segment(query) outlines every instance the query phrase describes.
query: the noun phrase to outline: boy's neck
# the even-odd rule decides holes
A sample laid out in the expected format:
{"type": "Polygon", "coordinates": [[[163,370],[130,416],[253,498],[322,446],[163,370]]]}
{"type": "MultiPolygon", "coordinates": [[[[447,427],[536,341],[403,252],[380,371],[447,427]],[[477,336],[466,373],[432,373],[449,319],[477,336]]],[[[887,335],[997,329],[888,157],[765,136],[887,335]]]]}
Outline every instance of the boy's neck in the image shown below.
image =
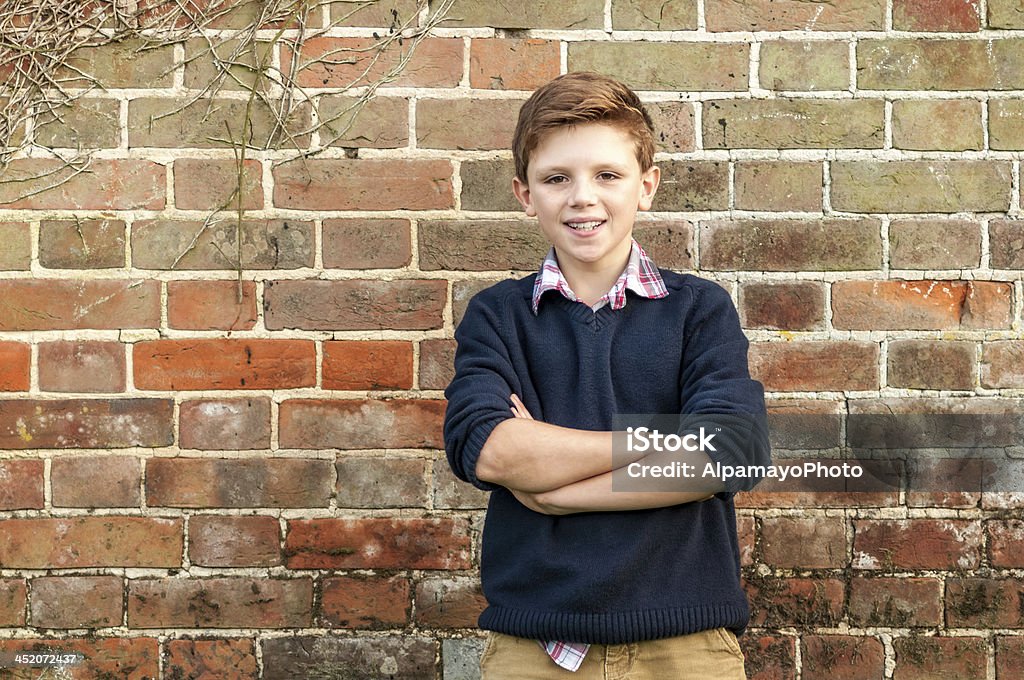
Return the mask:
{"type": "MultiPolygon", "coordinates": [[[[592,306],[608,292],[627,266],[632,249],[630,240],[629,245],[620,257],[606,262],[596,263],[591,266],[569,260],[564,265],[559,258],[559,268],[576,297],[588,306],[592,306]]],[[[556,258],[558,253],[556,248],[556,258]]]]}

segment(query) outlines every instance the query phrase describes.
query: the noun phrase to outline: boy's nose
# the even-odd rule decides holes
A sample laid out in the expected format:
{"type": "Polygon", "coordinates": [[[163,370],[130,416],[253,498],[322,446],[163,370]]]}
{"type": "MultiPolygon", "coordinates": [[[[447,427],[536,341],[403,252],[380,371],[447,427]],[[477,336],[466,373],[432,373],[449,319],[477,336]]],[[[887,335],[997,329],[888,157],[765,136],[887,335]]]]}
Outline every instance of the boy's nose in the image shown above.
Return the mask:
{"type": "Polygon", "coordinates": [[[587,205],[592,204],[595,200],[595,193],[594,188],[591,183],[584,181],[580,181],[575,183],[573,190],[570,197],[571,202],[573,206],[582,205],[587,205]]]}

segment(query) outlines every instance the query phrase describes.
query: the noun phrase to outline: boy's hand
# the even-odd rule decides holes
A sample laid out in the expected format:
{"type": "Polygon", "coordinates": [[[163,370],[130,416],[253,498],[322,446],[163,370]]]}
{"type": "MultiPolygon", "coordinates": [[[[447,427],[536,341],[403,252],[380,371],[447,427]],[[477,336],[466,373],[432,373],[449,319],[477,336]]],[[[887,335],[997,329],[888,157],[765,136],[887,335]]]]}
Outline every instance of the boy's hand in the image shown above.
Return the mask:
{"type": "Polygon", "coordinates": [[[521,400],[516,394],[512,394],[511,397],[512,404],[511,411],[516,418],[522,418],[532,420],[534,419],[521,400]]]}

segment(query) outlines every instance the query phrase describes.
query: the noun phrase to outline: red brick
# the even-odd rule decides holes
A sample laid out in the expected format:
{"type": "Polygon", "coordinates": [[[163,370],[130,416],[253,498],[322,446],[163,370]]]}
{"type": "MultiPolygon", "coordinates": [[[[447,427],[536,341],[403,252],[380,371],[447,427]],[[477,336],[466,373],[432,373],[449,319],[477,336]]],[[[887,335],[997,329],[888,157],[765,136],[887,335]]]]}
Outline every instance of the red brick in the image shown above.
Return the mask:
{"type": "Polygon", "coordinates": [[[943,622],[942,583],[940,579],[906,577],[855,578],[851,580],[849,611],[851,623],[864,627],[892,627],[896,628],[940,626],[943,622]]]}
{"type": "Polygon", "coordinates": [[[328,341],[323,343],[323,389],[348,390],[400,389],[412,388],[413,364],[413,343],[402,341],[328,341]]]}
{"type": "Polygon", "coordinates": [[[824,307],[825,297],[823,283],[808,281],[783,281],[773,282],[752,281],[740,284],[739,301],[739,309],[744,328],[759,328],[797,331],[802,330],[818,330],[824,326],[824,307]]]}
{"type": "Polygon", "coordinates": [[[453,166],[449,160],[419,159],[314,159],[301,162],[290,162],[273,169],[275,207],[302,210],[413,210],[448,209],[455,207],[452,184],[453,166]]]}
{"type": "Polygon", "coordinates": [[[1009,328],[1011,323],[1013,292],[1012,285],[1006,283],[978,281],[919,281],[887,280],[883,281],[837,281],[832,286],[833,325],[840,330],[963,330],[1009,328]]]}
{"type": "Polygon", "coordinates": [[[1024,579],[1016,578],[960,578],[947,580],[945,597],[946,613],[946,625],[952,628],[1024,628],[1024,579]]]}
{"type": "Polygon", "coordinates": [[[796,680],[796,636],[760,635],[749,632],[738,639],[745,656],[745,669],[748,680],[796,680]]]}
{"type": "Polygon", "coordinates": [[[312,582],[308,579],[228,578],[206,578],[202,579],[168,578],[164,579],[138,579],[129,581],[128,608],[128,623],[131,628],[158,628],[177,627],[200,628],[281,628],[306,627],[311,624],[312,582]]]}
{"type": "Polygon", "coordinates": [[[1016,220],[993,220],[989,225],[991,264],[992,268],[1013,269],[1024,269],[1024,221],[1016,220]]]}
{"type": "Polygon", "coordinates": [[[987,676],[987,655],[985,639],[971,637],[935,637],[914,636],[893,638],[893,644],[896,654],[896,664],[892,680],[984,680],[987,676]]]}
{"type": "Polygon", "coordinates": [[[762,519],[762,559],[769,566],[804,569],[845,567],[848,563],[845,519],[841,517],[820,517],[808,518],[786,517],[774,517],[762,519]]]}
{"type": "Polygon", "coordinates": [[[845,597],[843,580],[831,578],[790,578],[757,576],[745,579],[744,583],[751,605],[751,625],[761,627],[796,626],[830,626],[841,620],[845,597]]]}
{"type": "Polygon", "coordinates": [[[301,340],[230,339],[145,340],[134,345],[134,375],[136,387],[145,390],[269,389],[314,386],[316,356],[314,342],[301,340]]]}
{"type": "Polygon", "coordinates": [[[436,518],[406,519],[392,518],[332,519],[290,520],[285,544],[286,566],[291,569],[371,568],[382,569],[470,569],[471,536],[465,520],[450,518],[436,518]]]}
{"type": "Polygon", "coordinates": [[[887,380],[888,386],[916,389],[972,390],[976,381],[976,347],[975,343],[942,341],[912,340],[895,340],[889,342],[887,380]]]}
{"type": "Polygon", "coordinates": [[[25,579],[16,578],[2,578],[0,582],[0,626],[7,627],[15,627],[24,626],[26,621],[26,607],[27,589],[25,579]]]}
{"type": "Polygon", "coordinates": [[[276,566],[281,564],[281,532],[278,518],[263,516],[235,516],[193,515],[189,521],[189,560],[196,565],[210,567],[276,566]]]}
{"type": "Polygon", "coordinates": [[[109,567],[180,567],[183,541],[183,527],[180,519],[140,517],[95,516],[57,519],[47,518],[7,519],[0,523],[0,562],[8,569],[31,569],[109,567]]]}
{"type": "Polygon", "coordinates": [[[257,319],[256,300],[256,283],[251,281],[207,281],[168,281],[168,323],[171,328],[194,330],[249,330],[254,327],[257,319]],[[239,300],[239,288],[241,288],[241,300],[239,300]]]}
{"type": "Polygon", "coordinates": [[[232,450],[268,449],[270,445],[270,430],[271,408],[269,398],[252,397],[247,399],[217,400],[191,400],[182,402],[179,409],[180,446],[185,449],[232,450]]]}
{"type": "Polygon", "coordinates": [[[957,520],[912,519],[908,520],[854,520],[854,545],[853,568],[874,570],[935,569],[959,570],[976,568],[980,564],[982,537],[981,525],[976,522],[957,520]]]}
{"type": "Polygon", "coordinates": [[[321,618],[326,626],[350,629],[380,629],[405,627],[409,620],[411,609],[411,590],[408,578],[397,576],[388,578],[351,576],[347,577],[333,577],[324,579],[321,601],[321,618]]]}
{"type": "Polygon", "coordinates": [[[418,100],[416,112],[416,127],[417,147],[422,148],[470,150],[503,150],[511,147],[512,137],[522,100],[504,99],[422,99],[418,100]]]}
{"type": "Polygon", "coordinates": [[[560,74],[560,52],[558,40],[529,39],[478,38],[471,41],[470,52],[470,85],[474,88],[505,90],[534,90],[560,74]]]}
{"type": "Polygon", "coordinates": [[[756,521],[754,517],[746,515],[737,516],[737,530],[740,552],[740,562],[741,566],[751,566],[754,562],[754,556],[756,548],[756,521]]]}
{"type": "Polygon", "coordinates": [[[99,220],[75,220],[41,221],[39,236],[39,260],[43,267],[65,269],[121,268],[125,266],[125,224],[122,220],[103,219],[99,220]]]}
{"type": "Polygon", "coordinates": [[[470,628],[476,626],[479,615],[487,605],[477,577],[428,577],[419,582],[416,589],[416,612],[415,621],[419,626],[427,628],[470,628]]]}
{"type": "Polygon", "coordinates": [[[250,680],[259,676],[254,643],[252,639],[172,639],[165,643],[166,654],[163,677],[167,680],[250,680]]]}
{"type": "Polygon", "coordinates": [[[0,331],[58,330],[69,329],[111,329],[158,328],[160,321],[160,284],[155,281],[131,281],[109,280],[79,281],[38,279],[0,281],[0,300],[10,301],[0,306],[0,331]]]}
{"type": "Polygon", "coordinates": [[[996,680],[1021,680],[1021,670],[1024,666],[1024,636],[997,636],[995,640],[996,674],[996,680]]]}
{"type": "Polygon", "coordinates": [[[1014,568],[1024,568],[1024,520],[1014,519],[1007,520],[992,520],[986,523],[986,530],[988,537],[988,544],[989,562],[993,567],[1014,568]]]}
{"type": "Polygon", "coordinates": [[[893,0],[893,26],[894,30],[949,32],[975,32],[980,30],[981,13],[979,0],[893,0]]]}
{"type": "Polygon", "coordinates": [[[727,0],[707,0],[705,8],[708,31],[779,31],[790,30],[813,31],[880,30],[884,27],[886,4],[881,0],[856,0],[844,3],[841,7],[829,4],[794,0],[754,0],[750,2],[738,3],[727,0]]]}
{"type": "Polygon", "coordinates": [[[331,494],[333,481],[330,460],[283,458],[219,459],[178,457],[174,458],[152,458],[147,462],[146,475],[147,504],[151,506],[236,508],[247,507],[326,507],[331,494]]]}
{"type": "Polygon", "coordinates": [[[874,390],[879,388],[878,361],[878,345],[870,342],[850,341],[801,341],[797,342],[758,342],[750,344],[750,366],[752,376],[761,381],[768,391],[821,391],[874,390]]]}
{"type": "Polygon", "coordinates": [[[1014,38],[992,39],[978,39],[918,38],[870,39],[858,41],[856,57],[858,70],[857,81],[858,88],[868,90],[996,90],[1019,89],[1024,81],[1024,57],[1021,50],[1021,40],[1014,38]]]}
{"type": "Polygon", "coordinates": [[[198,159],[179,159],[174,161],[174,185],[175,207],[182,210],[220,210],[233,211],[239,209],[237,192],[241,183],[242,210],[258,210],[263,208],[262,164],[255,160],[246,160],[240,177],[238,163],[234,160],[198,159]]]}
{"type": "Polygon", "coordinates": [[[827,219],[795,220],[736,219],[732,220],[713,220],[701,223],[700,234],[701,268],[715,270],[798,271],[814,270],[820,271],[867,270],[880,268],[882,260],[881,241],[878,222],[872,219],[852,220],[827,219]]]}
{"type": "Polygon", "coordinates": [[[158,447],[170,445],[173,441],[173,401],[161,399],[139,399],[34,400],[0,401],[0,449],[77,448],[101,448],[158,447]]]}
{"type": "Polygon", "coordinates": [[[30,386],[30,371],[31,349],[29,344],[14,342],[0,342],[0,391],[27,391],[30,386]]]}
{"type": "Polygon", "coordinates": [[[52,504],[56,507],[87,507],[92,508],[139,507],[141,500],[140,486],[141,480],[141,467],[138,458],[131,456],[120,456],[104,455],[95,456],[55,457],[51,463],[52,504]]]}
{"type": "MultiPolygon", "coordinates": [[[[377,56],[378,50],[373,48],[376,42],[374,38],[350,38],[314,37],[303,42],[297,86],[305,88],[331,88],[370,84],[379,80],[398,65],[399,59],[408,54],[408,49],[395,44],[377,56]]],[[[461,79],[463,68],[463,40],[459,38],[427,38],[420,42],[408,64],[400,70],[391,84],[395,86],[422,87],[456,87],[461,79]]],[[[288,47],[283,47],[280,63],[289,64],[293,56],[288,47]]]]}
{"type": "Polygon", "coordinates": [[[424,330],[441,328],[443,324],[442,314],[447,298],[447,282],[438,280],[373,281],[369,280],[310,281],[266,281],[265,286],[265,324],[268,330],[295,328],[306,330],[424,330]]]}
{"type": "Polygon", "coordinates": [[[32,579],[30,603],[31,613],[31,625],[42,628],[98,628],[121,625],[123,613],[123,579],[116,576],[52,576],[32,579]]]}
{"type": "Polygon", "coordinates": [[[369,400],[334,400],[293,399],[282,402],[280,408],[280,443],[283,448],[342,449],[413,448],[444,448],[442,429],[445,402],[441,400],[413,399],[369,400]]]}
{"type": "Polygon", "coordinates": [[[39,343],[39,386],[42,391],[92,393],[109,393],[124,392],[126,383],[125,345],[119,342],[85,341],[59,341],[39,343]]]}
{"type": "MultiPolygon", "coordinates": [[[[0,640],[0,652],[6,656],[16,653],[42,652],[64,654],[76,653],[83,658],[83,663],[73,666],[74,677],[89,678],[116,678],[120,680],[151,680],[159,675],[159,643],[157,639],[143,637],[121,638],[91,637],[60,639],[55,638],[35,639],[10,639],[0,640]]],[[[39,677],[39,669],[35,668],[30,675],[11,676],[26,679],[39,677]]]]}
{"type": "Polygon", "coordinates": [[[802,676],[803,680],[882,680],[885,675],[885,652],[883,644],[878,638],[849,635],[810,635],[803,638],[802,662],[803,672],[802,676]]]}
{"type": "Polygon", "coordinates": [[[978,507],[985,481],[985,462],[982,457],[968,457],[936,458],[916,456],[907,462],[907,484],[906,503],[909,507],[974,508],[978,507]]]}
{"type": "Polygon", "coordinates": [[[981,102],[974,100],[944,99],[940,100],[898,100],[893,102],[892,119],[892,143],[895,148],[912,150],[979,151],[984,148],[981,102]]]}
{"type": "Polygon", "coordinates": [[[427,461],[419,458],[397,458],[374,456],[358,456],[347,455],[339,458],[336,465],[337,475],[337,507],[358,508],[427,507],[427,492],[426,477],[427,461]]]}
{"type": "Polygon", "coordinates": [[[689,102],[679,102],[665,101],[663,102],[645,102],[645,106],[654,124],[654,138],[656,151],[671,152],[692,152],[695,148],[695,134],[694,105],[689,102]]]}
{"type": "Polygon", "coordinates": [[[5,171],[6,182],[0,186],[0,206],[7,209],[72,210],[162,210],[166,203],[166,179],[164,166],[148,160],[116,159],[92,160],[87,172],[76,173],[61,161],[41,158],[13,160],[5,171]]]}
{"type": "Polygon", "coordinates": [[[445,389],[454,377],[454,357],[456,346],[455,340],[445,339],[428,339],[420,342],[419,386],[423,389],[445,389]]]}
{"type": "Polygon", "coordinates": [[[893,268],[916,269],[969,269],[980,265],[981,249],[981,232],[979,223],[966,220],[894,220],[889,227],[889,251],[890,263],[893,268]]]}
{"type": "Polygon", "coordinates": [[[356,219],[325,219],[323,223],[323,265],[328,268],[353,269],[397,268],[406,267],[411,262],[411,226],[409,220],[356,219]]]}

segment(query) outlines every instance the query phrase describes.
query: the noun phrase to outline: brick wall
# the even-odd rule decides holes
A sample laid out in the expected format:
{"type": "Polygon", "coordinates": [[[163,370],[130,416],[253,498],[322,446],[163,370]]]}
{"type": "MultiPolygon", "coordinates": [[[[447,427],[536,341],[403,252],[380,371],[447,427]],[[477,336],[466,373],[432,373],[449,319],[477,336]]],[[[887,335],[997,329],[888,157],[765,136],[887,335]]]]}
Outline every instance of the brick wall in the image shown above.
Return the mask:
{"type": "MultiPolygon", "coordinates": [[[[509,144],[516,109],[531,89],[567,70],[600,70],[621,77],[643,94],[656,121],[663,180],[654,211],[637,226],[638,237],[663,267],[698,271],[732,291],[750,340],[752,369],[768,390],[773,410],[833,415],[900,411],[1021,414],[1024,372],[1020,151],[1024,149],[1024,12],[1016,0],[847,0],[837,3],[784,0],[571,0],[506,3],[457,1],[448,21],[422,43],[400,78],[385,85],[338,146],[308,161],[275,167],[276,152],[248,152],[244,228],[201,229],[236,172],[233,151],[211,140],[239,115],[243,95],[223,94],[209,121],[196,109],[150,122],[184,102],[209,65],[199,61],[158,76],[195,46],[168,47],[129,61],[115,46],[81,56],[104,84],[58,123],[34,130],[51,147],[96,149],[90,170],[49,191],[44,180],[0,185],[0,571],[0,652],[43,647],[86,654],[73,677],[176,678],[466,678],[476,678],[479,538],[486,497],[452,478],[442,452],[443,390],[452,372],[453,331],[471,295],[494,281],[533,270],[546,247],[512,200],[509,144]],[[224,253],[242,252],[241,296],[224,253]]],[[[820,678],[1009,680],[1024,677],[1024,495],[1004,493],[773,493],[762,489],[736,499],[753,627],[742,639],[752,679],[820,678]]],[[[357,15],[306,50],[364,45],[387,23],[391,6],[408,16],[414,0],[388,0],[380,13],[357,15]]],[[[343,66],[309,71],[301,84],[311,95],[344,84],[353,72],[343,66]]],[[[34,176],[56,166],[39,154],[13,162],[7,178],[34,176]]],[[[324,95],[315,112],[327,117],[344,102],[324,95]]],[[[256,118],[253,138],[269,135],[270,118],[256,118]]]]}

